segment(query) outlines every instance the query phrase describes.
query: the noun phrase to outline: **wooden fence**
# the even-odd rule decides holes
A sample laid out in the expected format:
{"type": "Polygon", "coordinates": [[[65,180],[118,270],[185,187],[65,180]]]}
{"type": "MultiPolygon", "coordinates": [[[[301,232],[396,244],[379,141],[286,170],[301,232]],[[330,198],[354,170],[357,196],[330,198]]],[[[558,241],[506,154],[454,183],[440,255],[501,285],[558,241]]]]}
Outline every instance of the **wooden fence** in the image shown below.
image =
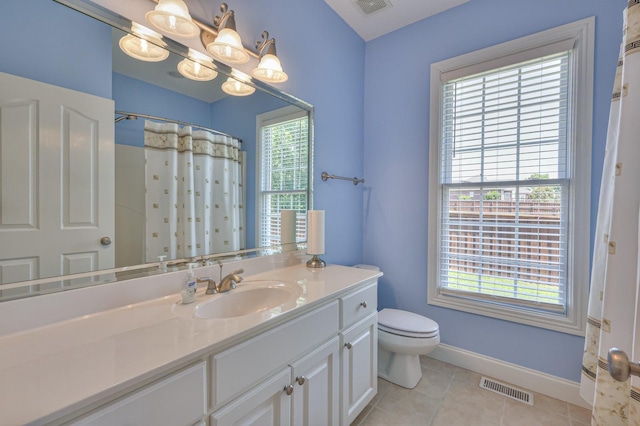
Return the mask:
{"type": "Polygon", "coordinates": [[[450,202],[449,216],[450,224],[444,231],[449,243],[449,269],[469,274],[486,275],[558,284],[561,256],[559,203],[543,202],[520,202],[518,208],[518,219],[516,223],[516,203],[509,201],[482,201],[482,211],[479,200],[457,200],[450,202]],[[482,224],[479,223],[482,214],[482,224]]]}

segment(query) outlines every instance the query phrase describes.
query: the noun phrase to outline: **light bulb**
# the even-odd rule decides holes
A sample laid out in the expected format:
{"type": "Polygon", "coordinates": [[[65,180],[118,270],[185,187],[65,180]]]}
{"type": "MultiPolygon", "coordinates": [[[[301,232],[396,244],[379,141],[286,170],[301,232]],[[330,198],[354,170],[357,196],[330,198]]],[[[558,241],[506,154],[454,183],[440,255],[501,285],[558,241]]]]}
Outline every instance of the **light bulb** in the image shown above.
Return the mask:
{"type": "Polygon", "coordinates": [[[132,29],[133,34],[126,35],[120,39],[119,44],[121,50],[130,56],[136,59],[149,62],[158,62],[166,59],[169,55],[169,51],[159,46],[161,43],[161,35],[147,28],[133,22],[132,29]]]}
{"type": "Polygon", "coordinates": [[[228,28],[223,28],[218,34],[214,41],[207,46],[207,51],[222,61],[233,64],[242,64],[249,61],[249,55],[244,49],[239,35],[235,30],[228,28]]]}
{"type": "Polygon", "coordinates": [[[259,65],[252,72],[253,76],[263,81],[271,83],[280,83],[286,81],[288,78],[287,74],[282,70],[282,67],[278,57],[272,54],[265,54],[261,59],[259,65]]]}
{"type": "Polygon", "coordinates": [[[190,79],[197,81],[207,81],[215,79],[219,73],[212,68],[215,68],[212,59],[190,48],[189,53],[189,57],[182,60],[177,66],[179,73],[190,79]]]}
{"type": "Polygon", "coordinates": [[[183,0],[160,0],[154,9],[145,14],[145,19],[153,26],[169,34],[189,38],[196,37],[200,32],[198,27],[192,20],[187,7],[183,0]]]}

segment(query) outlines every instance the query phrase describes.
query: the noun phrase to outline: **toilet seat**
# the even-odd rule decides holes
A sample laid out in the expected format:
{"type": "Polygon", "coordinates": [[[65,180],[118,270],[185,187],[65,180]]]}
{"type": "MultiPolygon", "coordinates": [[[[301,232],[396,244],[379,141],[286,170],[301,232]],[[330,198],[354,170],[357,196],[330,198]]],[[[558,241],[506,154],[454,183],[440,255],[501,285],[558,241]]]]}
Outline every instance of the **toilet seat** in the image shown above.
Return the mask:
{"type": "Polygon", "coordinates": [[[378,329],[384,331],[401,336],[417,338],[432,338],[439,335],[439,325],[434,321],[418,314],[400,310],[386,308],[378,313],[378,329]]]}

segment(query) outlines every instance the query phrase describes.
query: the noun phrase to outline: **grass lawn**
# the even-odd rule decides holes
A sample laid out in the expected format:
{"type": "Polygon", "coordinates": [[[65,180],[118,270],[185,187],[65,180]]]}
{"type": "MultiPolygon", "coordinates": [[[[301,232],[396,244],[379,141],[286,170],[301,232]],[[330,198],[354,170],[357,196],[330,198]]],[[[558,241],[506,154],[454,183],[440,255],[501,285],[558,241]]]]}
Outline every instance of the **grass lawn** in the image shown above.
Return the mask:
{"type": "Polygon", "coordinates": [[[497,276],[485,275],[480,276],[475,274],[450,270],[448,274],[448,288],[457,290],[504,297],[509,297],[543,303],[559,304],[562,303],[558,294],[559,286],[554,284],[543,284],[529,281],[517,280],[497,276]]]}

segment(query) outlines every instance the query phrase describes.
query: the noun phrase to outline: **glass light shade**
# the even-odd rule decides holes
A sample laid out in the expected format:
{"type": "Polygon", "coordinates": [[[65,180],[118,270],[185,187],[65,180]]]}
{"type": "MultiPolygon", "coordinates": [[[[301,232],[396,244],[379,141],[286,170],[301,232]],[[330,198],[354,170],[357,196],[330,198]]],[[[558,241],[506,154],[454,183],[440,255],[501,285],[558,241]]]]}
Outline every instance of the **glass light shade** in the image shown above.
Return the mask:
{"type": "Polygon", "coordinates": [[[269,83],[280,83],[286,81],[288,78],[287,74],[283,71],[280,61],[277,56],[270,54],[265,54],[261,59],[257,68],[253,69],[252,74],[256,78],[269,83]]]}
{"type": "Polygon", "coordinates": [[[128,55],[136,59],[149,62],[159,62],[165,60],[169,55],[169,51],[145,39],[132,34],[128,34],[120,39],[119,44],[120,48],[128,55]]]}
{"type": "Polygon", "coordinates": [[[234,30],[230,28],[223,28],[218,34],[214,42],[207,45],[207,51],[222,61],[233,64],[243,64],[249,61],[249,54],[245,51],[238,33],[234,30]]]}
{"type": "Polygon", "coordinates": [[[187,78],[197,81],[209,81],[215,79],[218,74],[213,68],[215,67],[212,62],[211,59],[197,52],[194,51],[189,53],[189,59],[185,58],[178,64],[177,68],[180,73],[187,78]]]}
{"type": "Polygon", "coordinates": [[[224,92],[230,95],[235,96],[247,96],[252,94],[255,92],[255,88],[239,81],[231,77],[229,77],[226,81],[221,87],[224,92]]]}
{"type": "Polygon", "coordinates": [[[163,31],[169,34],[189,38],[196,37],[199,33],[199,29],[192,20],[186,5],[183,0],[160,0],[155,9],[146,13],[145,18],[150,24],[163,31]]]}

